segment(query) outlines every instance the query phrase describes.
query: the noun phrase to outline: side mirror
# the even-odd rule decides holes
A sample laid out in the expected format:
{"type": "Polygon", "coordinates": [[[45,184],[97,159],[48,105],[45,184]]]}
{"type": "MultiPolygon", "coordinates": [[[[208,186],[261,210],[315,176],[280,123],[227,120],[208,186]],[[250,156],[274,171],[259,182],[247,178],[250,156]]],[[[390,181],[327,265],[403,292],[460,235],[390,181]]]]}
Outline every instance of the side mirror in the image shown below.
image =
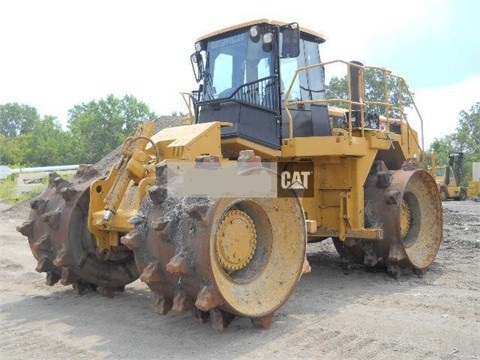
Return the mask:
{"type": "Polygon", "coordinates": [[[290,23],[283,28],[283,36],[281,57],[286,58],[297,57],[300,53],[300,31],[298,23],[290,23]]]}
{"type": "Polygon", "coordinates": [[[194,52],[190,57],[190,58],[195,79],[197,83],[201,81],[203,79],[204,69],[203,58],[200,52],[194,52]]]}

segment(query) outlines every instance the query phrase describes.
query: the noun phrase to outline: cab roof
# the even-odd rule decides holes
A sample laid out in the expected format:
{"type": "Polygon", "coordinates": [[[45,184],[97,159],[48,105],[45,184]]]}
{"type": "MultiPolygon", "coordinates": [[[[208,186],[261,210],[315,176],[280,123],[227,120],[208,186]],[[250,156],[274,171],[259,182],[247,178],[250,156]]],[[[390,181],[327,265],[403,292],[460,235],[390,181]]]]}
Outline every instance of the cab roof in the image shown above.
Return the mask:
{"type": "MultiPolygon", "coordinates": [[[[197,39],[197,41],[200,41],[226,33],[230,32],[230,31],[243,28],[261,24],[267,24],[279,26],[284,26],[290,23],[274,20],[268,19],[260,19],[241,23],[224,28],[207,34],[197,39]]],[[[309,35],[309,36],[314,38],[318,43],[322,43],[326,41],[326,37],[321,34],[306,28],[300,26],[300,31],[305,34],[309,35]]]]}

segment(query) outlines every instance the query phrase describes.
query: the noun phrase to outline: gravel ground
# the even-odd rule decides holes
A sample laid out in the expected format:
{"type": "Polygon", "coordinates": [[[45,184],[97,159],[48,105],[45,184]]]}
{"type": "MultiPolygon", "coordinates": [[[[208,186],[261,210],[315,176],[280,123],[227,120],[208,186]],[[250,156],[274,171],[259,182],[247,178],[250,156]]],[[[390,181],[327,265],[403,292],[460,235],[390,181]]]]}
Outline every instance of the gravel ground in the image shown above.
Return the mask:
{"type": "MultiPolygon", "coordinates": [[[[409,275],[395,279],[382,272],[372,273],[359,266],[344,267],[330,240],[308,246],[308,257],[313,271],[302,277],[291,298],[276,313],[270,330],[255,330],[248,319],[236,318],[225,332],[219,334],[207,325],[198,323],[190,314],[158,316],[153,312],[154,294],[139,280],[127,286],[125,291],[110,300],[92,292],[79,297],[71,287],[45,285],[45,275],[35,272],[36,261],[31,254],[27,240],[15,229],[29,217],[29,201],[10,208],[0,200],[0,359],[7,359],[153,359],[436,359],[480,359],[480,201],[444,202],[444,240],[437,257],[428,272],[422,276],[409,275]]],[[[98,169],[111,168],[120,153],[119,148],[94,165],[98,169]]],[[[157,129],[178,125],[181,119],[175,117],[162,117],[157,120],[157,129]]]]}
{"type": "Polygon", "coordinates": [[[70,287],[58,285],[51,287],[44,284],[44,274],[35,273],[36,262],[30,252],[26,239],[14,229],[28,217],[28,205],[21,204],[13,208],[0,204],[0,219],[2,226],[0,237],[0,357],[4,359],[62,359],[67,357],[93,359],[259,359],[480,359],[480,275],[478,261],[480,253],[480,202],[469,201],[444,203],[445,240],[435,261],[424,277],[406,276],[394,279],[382,272],[368,273],[360,266],[344,268],[330,241],[309,245],[309,259],[313,271],[301,278],[295,293],[276,314],[271,328],[265,331],[255,330],[246,319],[235,319],[225,333],[218,333],[207,325],[196,322],[190,314],[158,316],[153,313],[154,296],[140,280],[127,286],[126,291],[110,300],[91,292],[79,297],[70,287]]]}

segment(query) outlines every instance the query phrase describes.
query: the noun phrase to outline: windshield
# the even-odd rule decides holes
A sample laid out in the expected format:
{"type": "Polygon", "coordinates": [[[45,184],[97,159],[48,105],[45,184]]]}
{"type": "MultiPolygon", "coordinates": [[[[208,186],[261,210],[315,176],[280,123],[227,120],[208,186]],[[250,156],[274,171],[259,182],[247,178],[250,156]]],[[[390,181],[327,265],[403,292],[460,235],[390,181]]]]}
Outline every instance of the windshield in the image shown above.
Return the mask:
{"type": "Polygon", "coordinates": [[[273,58],[271,46],[265,46],[260,35],[259,39],[251,39],[247,28],[237,33],[218,39],[211,41],[207,44],[207,53],[204,86],[203,100],[209,100],[230,97],[238,88],[245,84],[273,75],[273,58]]]}
{"type": "MultiPolygon", "coordinates": [[[[280,61],[280,71],[282,82],[281,92],[283,97],[291,83],[298,68],[321,63],[318,48],[318,43],[312,42],[301,38],[300,43],[300,54],[294,58],[282,58],[280,61]]],[[[314,67],[307,70],[299,72],[292,86],[290,94],[290,100],[312,100],[325,99],[324,82],[324,71],[322,67],[314,67]]]]}

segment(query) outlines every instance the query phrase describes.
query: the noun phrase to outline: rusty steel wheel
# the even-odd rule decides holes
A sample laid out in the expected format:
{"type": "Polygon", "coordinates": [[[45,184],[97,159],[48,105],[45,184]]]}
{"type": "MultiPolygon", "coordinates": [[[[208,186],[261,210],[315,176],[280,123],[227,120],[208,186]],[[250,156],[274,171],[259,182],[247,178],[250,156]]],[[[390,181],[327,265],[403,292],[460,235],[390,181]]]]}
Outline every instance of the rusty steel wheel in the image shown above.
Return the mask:
{"type": "Polygon", "coordinates": [[[157,184],[151,189],[134,221],[135,229],[121,239],[134,253],[138,268],[141,272],[140,278],[159,296],[154,310],[163,315],[171,310],[180,314],[190,309],[196,317],[204,322],[209,321],[214,329],[224,330],[235,316],[250,318],[255,327],[266,328],[270,326],[275,311],[284,304],[294,290],[302,273],[307,271],[306,254],[306,232],[303,212],[300,202],[296,197],[288,198],[224,197],[219,198],[197,197],[179,197],[175,195],[175,186],[180,187],[182,183],[181,176],[177,177],[178,183],[170,181],[168,190],[165,181],[168,170],[165,166],[157,166],[157,184]]]}
{"type": "Polygon", "coordinates": [[[419,169],[410,173],[401,171],[396,174],[394,181],[397,180],[402,193],[402,199],[398,205],[401,216],[406,217],[406,224],[400,228],[400,240],[409,262],[413,268],[420,270],[424,270],[432,263],[436,256],[443,239],[443,213],[441,201],[439,199],[437,188],[435,182],[427,172],[419,169]]]}
{"type": "Polygon", "coordinates": [[[385,260],[389,270],[394,276],[398,276],[406,269],[422,272],[428,268],[435,258],[443,239],[443,211],[438,188],[434,179],[425,171],[416,167],[407,167],[397,170],[389,171],[382,162],[376,162],[365,187],[366,212],[366,223],[373,227],[383,228],[384,240],[374,242],[376,258],[385,260]]]}
{"type": "Polygon", "coordinates": [[[81,167],[77,172],[76,178],[72,181],[67,181],[55,173],[50,173],[48,188],[31,202],[32,210],[28,221],[16,229],[27,237],[33,254],[38,262],[36,270],[47,274],[46,283],[52,286],[60,281],[62,285],[72,285],[77,294],[81,294],[87,289],[97,290],[110,298],[117,291],[122,291],[124,286],[138,278],[138,272],[136,268],[132,253],[124,246],[117,252],[115,260],[103,260],[97,257],[95,242],[88,230],[87,223],[89,200],[89,186],[97,175],[92,167],[81,167]]]}
{"type": "Polygon", "coordinates": [[[344,242],[333,239],[336,249],[343,258],[353,262],[363,264],[370,268],[386,266],[390,274],[397,276],[408,270],[422,273],[428,268],[435,258],[443,239],[443,218],[442,205],[438,188],[433,178],[426,172],[418,168],[408,168],[396,170],[388,170],[382,161],[377,161],[373,166],[365,186],[365,225],[369,228],[383,228],[384,240],[372,240],[348,239],[344,242]]]}

